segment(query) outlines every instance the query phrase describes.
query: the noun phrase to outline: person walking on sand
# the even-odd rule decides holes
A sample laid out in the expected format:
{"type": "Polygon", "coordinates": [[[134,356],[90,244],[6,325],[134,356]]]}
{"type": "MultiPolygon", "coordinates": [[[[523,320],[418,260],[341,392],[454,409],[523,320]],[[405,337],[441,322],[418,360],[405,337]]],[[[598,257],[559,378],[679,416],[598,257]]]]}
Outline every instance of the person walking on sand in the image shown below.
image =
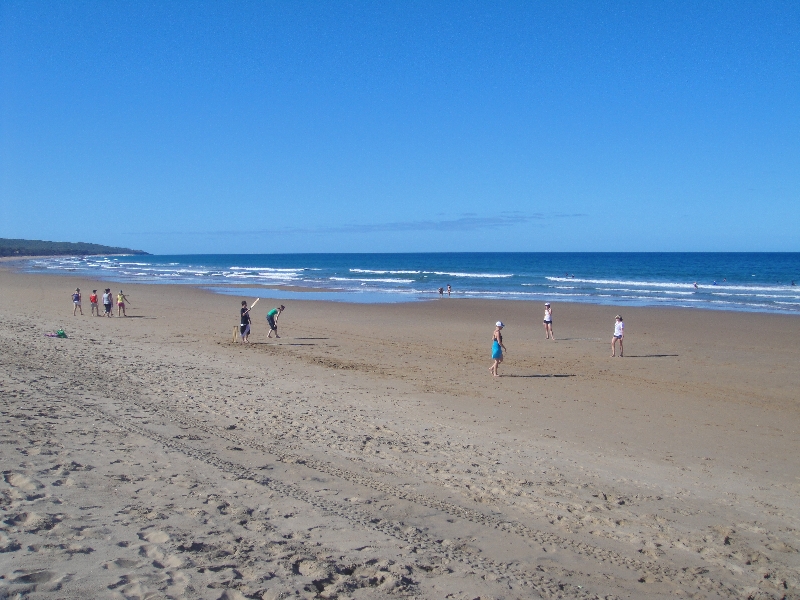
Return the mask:
{"type": "Polygon", "coordinates": [[[504,328],[504,324],[499,320],[496,324],[496,328],[492,337],[492,358],[494,361],[489,370],[495,377],[499,376],[498,371],[499,364],[503,362],[503,351],[507,351],[503,343],[502,336],[502,329],[504,328]]]}
{"type": "Polygon", "coordinates": [[[92,316],[100,316],[99,311],[98,298],[97,294],[97,290],[95,288],[90,296],[91,312],[92,316]]]}
{"type": "Polygon", "coordinates": [[[113,316],[112,297],[112,293],[110,292],[110,288],[106,288],[102,296],[102,300],[104,307],[104,314],[107,318],[113,316]]]}
{"type": "Polygon", "coordinates": [[[118,295],[117,293],[117,298],[118,316],[127,316],[125,308],[125,301],[130,302],[129,301],[121,289],[118,295]]]}
{"type": "Polygon", "coordinates": [[[611,357],[614,357],[616,354],[616,344],[619,340],[620,351],[619,356],[623,358],[623,349],[624,327],[624,323],[621,315],[615,315],[615,327],[613,336],[611,342],[612,349],[612,353],[611,357]]]}
{"type": "Polygon", "coordinates": [[[269,339],[274,330],[276,339],[280,337],[278,334],[278,319],[283,310],[285,310],[285,305],[281,305],[278,307],[273,309],[268,312],[266,318],[271,331],[267,334],[269,339]]]}
{"type": "Polygon", "coordinates": [[[80,309],[80,314],[83,315],[81,303],[81,295],[80,288],[76,288],[75,292],[72,295],[72,299],[74,307],[73,308],[73,316],[76,316],[76,312],[80,309]]]}
{"type": "Polygon", "coordinates": [[[543,324],[546,336],[546,339],[550,339],[555,340],[552,326],[553,324],[552,315],[552,311],[550,303],[545,303],[545,307],[544,314],[543,324]]]}
{"type": "Polygon", "coordinates": [[[248,337],[251,330],[251,325],[250,310],[247,306],[247,302],[243,300],[241,303],[240,332],[242,343],[249,343],[248,337]]]}

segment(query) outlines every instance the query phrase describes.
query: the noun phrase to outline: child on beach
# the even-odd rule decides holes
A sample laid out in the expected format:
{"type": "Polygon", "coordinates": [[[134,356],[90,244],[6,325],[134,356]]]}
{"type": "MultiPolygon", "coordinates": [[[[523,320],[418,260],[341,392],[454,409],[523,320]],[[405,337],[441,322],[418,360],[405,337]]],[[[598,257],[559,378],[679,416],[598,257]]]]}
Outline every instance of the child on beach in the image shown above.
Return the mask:
{"type": "Polygon", "coordinates": [[[243,300],[241,303],[240,320],[240,334],[242,343],[249,343],[249,335],[251,328],[251,323],[250,310],[247,306],[247,302],[243,300]]]}
{"type": "Polygon", "coordinates": [[[278,334],[278,329],[277,325],[278,319],[283,310],[285,310],[285,306],[281,304],[279,308],[274,308],[268,312],[266,318],[271,331],[267,334],[269,339],[274,330],[276,339],[280,337],[278,334]]]}
{"type": "Polygon", "coordinates": [[[499,364],[503,362],[503,351],[506,351],[502,338],[502,329],[504,328],[504,324],[499,320],[496,324],[496,328],[492,337],[492,358],[494,361],[489,370],[495,377],[499,376],[498,371],[499,364]]]}
{"type": "Polygon", "coordinates": [[[104,316],[109,317],[113,316],[112,299],[112,295],[110,291],[110,288],[106,288],[102,296],[102,300],[104,307],[104,316]]]}
{"type": "Polygon", "coordinates": [[[544,314],[543,324],[546,335],[546,339],[550,339],[555,340],[553,331],[552,327],[553,323],[552,318],[552,311],[550,303],[545,303],[545,307],[544,314]]]}
{"type": "Polygon", "coordinates": [[[623,358],[623,349],[624,327],[624,323],[621,315],[615,315],[615,327],[613,336],[611,341],[612,349],[612,357],[616,356],[616,344],[618,340],[620,347],[620,352],[619,356],[623,358]]]}
{"type": "Polygon", "coordinates": [[[81,297],[80,288],[76,288],[75,292],[72,295],[72,299],[74,307],[73,310],[73,316],[76,316],[76,312],[80,309],[80,314],[83,315],[82,311],[81,302],[81,297]]]}
{"type": "Polygon", "coordinates": [[[99,311],[98,298],[97,294],[97,290],[93,290],[90,296],[91,312],[92,316],[100,316],[99,311]]]}
{"type": "Polygon", "coordinates": [[[117,296],[118,316],[127,316],[125,309],[125,302],[129,301],[121,289],[117,296]]]}

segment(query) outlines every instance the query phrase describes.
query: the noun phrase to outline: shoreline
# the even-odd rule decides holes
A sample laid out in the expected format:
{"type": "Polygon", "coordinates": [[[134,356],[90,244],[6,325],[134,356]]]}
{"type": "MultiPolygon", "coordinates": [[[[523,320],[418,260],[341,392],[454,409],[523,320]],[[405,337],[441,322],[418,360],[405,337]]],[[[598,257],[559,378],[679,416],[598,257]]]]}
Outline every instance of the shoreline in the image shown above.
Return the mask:
{"type": "MultiPolygon", "coordinates": [[[[72,279],[80,289],[89,289],[86,282],[92,285],[107,286],[112,283],[112,291],[117,285],[129,288],[140,287],[159,289],[160,288],[189,289],[199,292],[204,292],[225,298],[231,298],[237,295],[215,291],[214,288],[273,291],[278,292],[284,291],[293,294],[328,294],[355,295],[360,293],[331,288],[315,288],[304,286],[293,286],[238,284],[208,284],[161,282],[122,282],[109,279],[99,280],[71,273],[55,273],[51,272],[29,273],[7,268],[0,264],[0,272],[5,271],[17,275],[33,277],[55,277],[61,279],[72,279]]],[[[384,302],[354,302],[320,299],[306,299],[276,295],[261,297],[265,299],[307,303],[319,303],[336,305],[349,305],[353,307],[380,306],[411,306],[440,302],[451,302],[518,304],[530,309],[536,304],[535,313],[544,302],[539,300],[492,298],[459,297],[455,291],[451,297],[440,298],[436,292],[430,292],[431,297],[411,300],[384,302]]],[[[629,312],[648,311],[686,311],[690,313],[709,314],[757,315],[792,318],[800,316],[800,313],[785,313],[768,311],[719,309],[695,307],[660,305],[650,305],[638,306],[619,304],[603,304],[591,302],[550,300],[551,304],[560,306],[581,307],[594,307],[611,311],[625,311],[629,312]]],[[[240,298],[249,300],[256,296],[243,294],[240,298]]]]}
{"type": "MultiPolygon", "coordinates": [[[[130,286],[138,285],[151,286],[174,286],[205,290],[224,296],[233,296],[237,294],[217,290],[235,290],[239,289],[262,290],[269,292],[287,292],[283,299],[293,301],[324,302],[362,306],[373,304],[412,304],[436,301],[470,300],[478,302],[524,302],[531,305],[545,302],[545,296],[534,299],[505,298],[492,296],[476,298],[468,296],[469,292],[454,291],[452,296],[439,297],[435,290],[410,294],[365,290],[350,290],[339,288],[253,283],[160,282],[156,281],[143,282],[123,281],[107,278],[99,285],[108,284],[130,286]],[[321,296],[331,295],[335,297],[327,299],[323,297],[301,299],[302,294],[321,296]],[[357,300],[360,294],[376,299],[371,301],[357,300]],[[413,299],[406,297],[413,295],[413,299]]],[[[555,294],[548,298],[550,302],[561,304],[571,304],[604,307],[613,307],[620,310],[626,310],[643,308],[688,310],[706,313],[732,313],[752,315],[767,314],[794,317],[800,316],[800,312],[767,308],[746,307],[730,308],[707,306],[698,307],[670,305],[662,302],[644,303],[618,302],[599,302],[591,298],[581,299],[559,300],[555,294]]],[[[27,272],[2,264],[23,260],[47,257],[30,257],[10,258],[6,257],[6,261],[0,258],[0,269],[6,269],[16,273],[34,276],[54,276],[81,279],[88,281],[94,278],[70,272],[55,272],[51,271],[27,272]]],[[[282,299],[280,293],[264,296],[276,300],[282,299]]]]}

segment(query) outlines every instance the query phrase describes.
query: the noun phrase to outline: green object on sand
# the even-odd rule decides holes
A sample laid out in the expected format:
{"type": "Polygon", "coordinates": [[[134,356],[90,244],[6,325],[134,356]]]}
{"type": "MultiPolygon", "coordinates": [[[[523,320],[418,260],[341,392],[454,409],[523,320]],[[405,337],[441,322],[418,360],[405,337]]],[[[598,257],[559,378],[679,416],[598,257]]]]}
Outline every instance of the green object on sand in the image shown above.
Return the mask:
{"type": "Polygon", "coordinates": [[[66,338],[68,337],[66,333],[63,329],[58,329],[56,332],[56,336],[60,338],[66,338]]]}

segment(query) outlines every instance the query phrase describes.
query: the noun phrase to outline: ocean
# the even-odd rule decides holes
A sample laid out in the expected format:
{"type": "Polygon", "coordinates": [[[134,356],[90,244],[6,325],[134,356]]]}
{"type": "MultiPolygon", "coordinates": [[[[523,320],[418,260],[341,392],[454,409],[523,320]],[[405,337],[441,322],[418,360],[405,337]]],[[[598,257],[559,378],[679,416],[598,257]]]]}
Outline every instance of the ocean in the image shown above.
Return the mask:
{"type": "Polygon", "coordinates": [[[724,310],[800,314],[800,272],[800,253],[400,253],[396,254],[250,254],[111,256],[39,258],[25,260],[20,267],[26,272],[80,275],[99,282],[185,284],[207,288],[219,293],[248,297],[327,300],[349,302],[402,302],[438,299],[438,288],[451,285],[454,298],[485,298],[559,302],[579,302],[618,306],[666,306],[724,310]]]}

